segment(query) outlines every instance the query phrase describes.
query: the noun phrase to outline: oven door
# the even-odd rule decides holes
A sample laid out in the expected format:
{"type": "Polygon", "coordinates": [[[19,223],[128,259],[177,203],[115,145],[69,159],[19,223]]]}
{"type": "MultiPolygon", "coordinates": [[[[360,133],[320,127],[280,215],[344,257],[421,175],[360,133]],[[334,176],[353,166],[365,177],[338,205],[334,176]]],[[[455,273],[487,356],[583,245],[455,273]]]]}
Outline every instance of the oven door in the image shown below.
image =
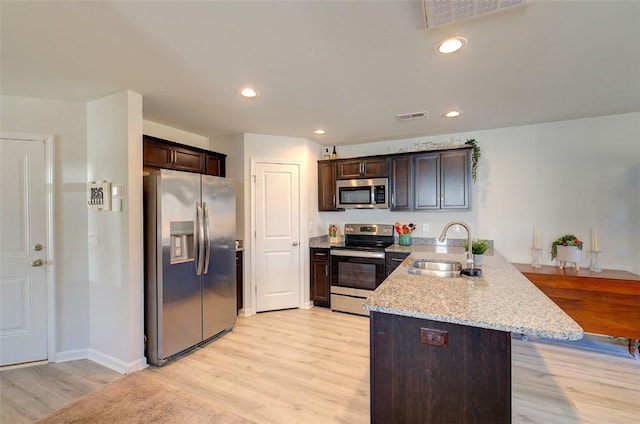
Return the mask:
{"type": "Polygon", "coordinates": [[[368,290],[374,290],[385,280],[385,256],[384,252],[364,252],[356,251],[350,252],[346,250],[336,249],[331,249],[331,285],[336,286],[368,290]],[[374,255],[376,257],[367,257],[374,255]]]}

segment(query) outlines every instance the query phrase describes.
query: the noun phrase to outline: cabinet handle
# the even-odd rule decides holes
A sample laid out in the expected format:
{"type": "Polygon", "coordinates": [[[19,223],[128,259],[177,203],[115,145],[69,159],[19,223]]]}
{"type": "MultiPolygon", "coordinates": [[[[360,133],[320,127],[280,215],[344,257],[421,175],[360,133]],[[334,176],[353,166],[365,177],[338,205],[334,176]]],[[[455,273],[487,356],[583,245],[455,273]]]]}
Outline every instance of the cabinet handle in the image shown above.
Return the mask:
{"type": "Polygon", "coordinates": [[[336,197],[334,194],[333,199],[333,205],[335,208],[336,204],[336,197]]]}
{"type": "Polygon", "coordinates": [[[327,276],[329,276],[328,265],[325,265],[325,276],[329,277],[327,276]]]}
{"type": "Polygon", "coordinates": [[[393,207],[395,207],[396,206],[395,201],[395,193],[392,194],[392,198],[391,202],[393,207]]]}
{"type": "Polygon", "coordinates": [[[391,258],[391,261],[394,262],[402,262],[405,260],[402,258],[391,258]]]}
{"type": "Polygon", "coordinates": [[[363,175],[365,174],[365,164],[363,161],[360,165],[360,174],[363,175]]]}
{"type": "Polygon", "coordinates": [[[323,257],[327,256],[327,254],[325,253],[315,253],[314,256],[323,257]]]}

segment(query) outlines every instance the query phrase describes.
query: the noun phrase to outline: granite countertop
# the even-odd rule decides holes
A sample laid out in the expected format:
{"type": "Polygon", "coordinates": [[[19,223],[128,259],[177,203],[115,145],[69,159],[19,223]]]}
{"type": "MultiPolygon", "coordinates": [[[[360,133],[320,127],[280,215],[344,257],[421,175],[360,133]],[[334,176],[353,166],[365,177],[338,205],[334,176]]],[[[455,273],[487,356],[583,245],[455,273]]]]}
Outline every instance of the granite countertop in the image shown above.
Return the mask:
{"type": "Polygon", "coordinates": [[[496,251],[484,257],[482,277],[436,278],[421,275],[412,275],[407,272],[415,259],[434,259],[455,260],[465,264],[466,259],[463,248],[420,245],[408,246],[392,245],[387,251],[412,252],[402,263],[374,292],[364,303],[364,308],[373,311],[477,327],[565,340],[580,340],[584,334],[582,328],[496,251]]]}

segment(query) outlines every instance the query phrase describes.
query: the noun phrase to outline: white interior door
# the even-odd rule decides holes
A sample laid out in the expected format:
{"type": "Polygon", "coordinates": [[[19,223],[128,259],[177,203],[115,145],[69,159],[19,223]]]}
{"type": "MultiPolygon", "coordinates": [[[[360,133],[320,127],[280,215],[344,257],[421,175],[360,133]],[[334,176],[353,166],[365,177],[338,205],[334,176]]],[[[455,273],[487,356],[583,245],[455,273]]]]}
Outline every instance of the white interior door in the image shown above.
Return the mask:
{"type": "Polygon", "coordinates": [[[0,143],[0,365],[46,360],[48,343],[47,334],[47,254],[46,237],[45,162],[45,143],[41,140],[18,140],[1,138],[0,143]]]}
{"type": "Polygon", "coordinates": [[[266,163],[257,163],[255,167],[256,182],[255,193],[255,228],[256,232],[255,249],[255,260],[256,308],[257,312],[298,307],[300,306],[300,218],[300,167],[296,164],[266,163]]]}

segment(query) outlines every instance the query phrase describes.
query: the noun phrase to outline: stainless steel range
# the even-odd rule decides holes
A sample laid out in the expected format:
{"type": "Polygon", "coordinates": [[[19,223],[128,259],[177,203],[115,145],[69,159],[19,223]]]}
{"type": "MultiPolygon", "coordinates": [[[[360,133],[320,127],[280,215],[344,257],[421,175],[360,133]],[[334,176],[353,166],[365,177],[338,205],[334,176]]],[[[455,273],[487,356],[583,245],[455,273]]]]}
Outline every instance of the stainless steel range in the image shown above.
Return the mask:
{"type": "Polygon", "coordinates": [[[344,230],[345,238],[344,246],[332,247],[330,251],[331,257],[331,310],[368,316],[369,312],[362,307],[363,301],[385,280],[385,249],[394,243],[394,225],[380,224],[345,224],[344,230]]]}

